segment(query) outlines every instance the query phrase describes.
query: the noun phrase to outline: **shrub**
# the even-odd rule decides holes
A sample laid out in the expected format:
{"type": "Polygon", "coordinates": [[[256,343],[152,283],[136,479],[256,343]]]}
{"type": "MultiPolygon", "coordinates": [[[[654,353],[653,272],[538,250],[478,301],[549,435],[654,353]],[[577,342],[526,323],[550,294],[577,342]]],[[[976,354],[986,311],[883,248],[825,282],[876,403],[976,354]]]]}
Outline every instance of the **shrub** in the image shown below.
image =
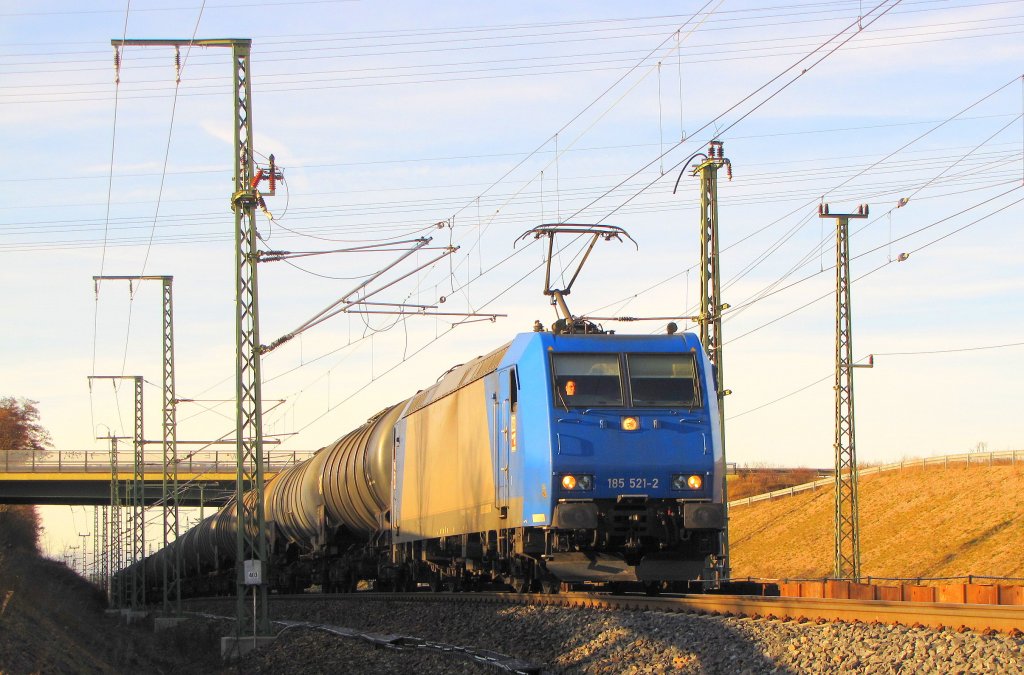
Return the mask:
{"type": "Polygon", "coordinates": [[[28,505],[0,505],[0,548],[11,549],[34,553],[39,553],[40,519],[35,507],[28,505]]]}

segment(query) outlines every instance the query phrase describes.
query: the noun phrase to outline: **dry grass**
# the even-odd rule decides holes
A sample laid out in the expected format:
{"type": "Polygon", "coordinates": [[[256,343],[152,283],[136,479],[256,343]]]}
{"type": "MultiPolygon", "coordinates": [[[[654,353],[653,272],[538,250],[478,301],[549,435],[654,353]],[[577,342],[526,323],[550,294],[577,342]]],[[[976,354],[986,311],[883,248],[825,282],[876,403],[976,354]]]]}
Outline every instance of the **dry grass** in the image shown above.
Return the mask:
{"type": "Polygon", "coordinates": [[[216,672],[220,666],[218,637],[228,632],[212,630],[203,622],[191,621],[173,630],[153,634],[152,625],[123,626],[117,618],[104,615],[104,599],[96,589],[64,565],[23,550],[0,547],[0,606],[6,596],[10,598],[0,618],[0,673],[188,673],[216,672]]]}
{"type": "Polygon", "coordinates": [[[775,468],[765,468],[728,476],[728,500],[736,500],[814,481],[819,478],[818,470],[806,468],[791,469],[775,468]]]}
{"type": "MultiPolygon", "coordinates": [[[[861,575],[879,577],[942,577],[972,575],[1024,577],[1024,467],[1019,465],[973,466],[957,465],[946,468],[936,467],[906,469],[863,477],[859,484],[861,557],[861,575]]],[[[730,511],[730,536],[733,576],[778,578],[823,577],[832,574],[834,550],[834,492],[828,487],[790,497],[736,507],[730,511]]]]}

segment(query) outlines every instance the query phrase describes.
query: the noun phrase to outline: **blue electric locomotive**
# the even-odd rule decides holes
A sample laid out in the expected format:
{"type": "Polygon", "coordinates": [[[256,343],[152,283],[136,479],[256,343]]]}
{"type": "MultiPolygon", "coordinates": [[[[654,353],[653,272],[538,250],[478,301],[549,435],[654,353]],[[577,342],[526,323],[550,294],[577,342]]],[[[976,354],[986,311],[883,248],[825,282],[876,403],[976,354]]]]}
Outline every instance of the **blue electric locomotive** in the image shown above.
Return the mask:
{"type": "MultiPolygon", "coordinates": [[[[723,496],[724,465],[714,370],[697,338],[693,334],[615,335],[570,314],[563,299],[570,289],[550,289],[550,266],[544,288],[564,317],[546,331],[540,324],[493,352],[447,371],[434,385],[381,412],[304,463],[291,467],[266,483],[263,499],[271,553],[269,581],[277,590],[352,590],[364,579],[381,588],[412,589],[421,583],[457,591],[501,582],[515,589],[553,592],[567,584],[642,585],[650,591],[701,581],[705,588],[715,585],[723,570],[722,537],[726,524],[723,496]]],[[[184,593],[228,592],[235,583],[235,505],[231,503],[146,561],[148,580],[176,553],[184,565],[184,593]]],[[[599,239],[629,235],[611,226],[556,226],[531,231],[538,237],[567,232],[599,239]]]]}
{"type": "Polygon", "coordinates": [[[647,336],[537,332],[518,335],[509,345],[450,372],[438,384],[410,399],[394,422],[394,484],[386,517],[393,562],[407,578],[441,578],[454,585],[500,577],[517,589],[580,582],[643,582],[649,585],[705,579],[716,572],[725,517],[722,502],[723,463],[712,370],[696,338],[690,334],[647,336]]]}

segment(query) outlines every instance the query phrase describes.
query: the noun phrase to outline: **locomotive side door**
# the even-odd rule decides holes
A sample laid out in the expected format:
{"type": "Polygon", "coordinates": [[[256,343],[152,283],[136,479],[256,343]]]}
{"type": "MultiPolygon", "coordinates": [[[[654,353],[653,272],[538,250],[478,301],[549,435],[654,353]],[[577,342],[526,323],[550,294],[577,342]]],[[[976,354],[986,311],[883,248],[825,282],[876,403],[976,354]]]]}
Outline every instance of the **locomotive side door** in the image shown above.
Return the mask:
{"type": "Polygon", "coordinates": [[[516,451],[516,419],[518,391],[516,369],[512,366],[498,372],[497,400],[493,402],[495,419],[494,430],[495,439],[492,447],[494,455],[495,504],[502,518],[506,518],[508,509],[511,490],[511,454],[516,451]]]}

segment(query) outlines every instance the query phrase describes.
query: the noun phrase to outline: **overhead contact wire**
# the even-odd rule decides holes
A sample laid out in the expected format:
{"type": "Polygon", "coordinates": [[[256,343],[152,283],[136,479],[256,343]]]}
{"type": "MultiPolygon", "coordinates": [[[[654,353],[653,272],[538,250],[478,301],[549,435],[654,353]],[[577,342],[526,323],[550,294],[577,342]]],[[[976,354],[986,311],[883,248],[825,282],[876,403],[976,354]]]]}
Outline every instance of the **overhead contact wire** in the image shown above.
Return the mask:
{"type": "MultiPolygon", "coordinates": [[[[699,128],[691,137],[705,130],[774,83],[852,28],[857,22],[850,24],[762,85],[699,128]]],[[[715,134],[715,138],[720,138],[740,122],[797,81],[804,75],[862,32],[865,28],[859,28],[788,82],[783,85],[723,129],[715,134]]],[[[682,145],[686,141],[680,141],[652,160],[615,186],[573,214],[572,219],[618,189],[624,184],[662,159],[664,155],[671,152],[682,145]]],[[[602,223],[662,179],[661,174],[600,219],[597,223],[602,223]]],[[[899,4],[903,0],[896,0],[889,7],[864,26],[869,27],[899,4]]],[[[690,158],[688,158],[671,167],[666,174],[671,174],[690,158]]],[[[873,13],[885,4],[887,0],[877,5],[869,13],[873,13]]]]}
{"type": "MultiPolygon", "coordinates": [[[[106,251],[109,228],[112,199],[113,174],[116,144],[117,118],[120,86],[120,76],[121,56],[120,51],[115,48],[114,56],[115,66],[115,87],[113,105],[110,158],[108,169],[106,202],[103,238],[99,276],[104,276],[106,251]]],[[[92,363],[91,374],[96,376],[96,367],[98,340],[99,281],[96,280],[94,309],[92,363]]],[[[91,423],[90,436],[95,437],[96,426],[92,386],[93,381],[89,380],[90,419],[91,423]]],[[[131,0],[127,0],[122,36],[126,37],[128,21],[131,9],[131,0]]]]}

